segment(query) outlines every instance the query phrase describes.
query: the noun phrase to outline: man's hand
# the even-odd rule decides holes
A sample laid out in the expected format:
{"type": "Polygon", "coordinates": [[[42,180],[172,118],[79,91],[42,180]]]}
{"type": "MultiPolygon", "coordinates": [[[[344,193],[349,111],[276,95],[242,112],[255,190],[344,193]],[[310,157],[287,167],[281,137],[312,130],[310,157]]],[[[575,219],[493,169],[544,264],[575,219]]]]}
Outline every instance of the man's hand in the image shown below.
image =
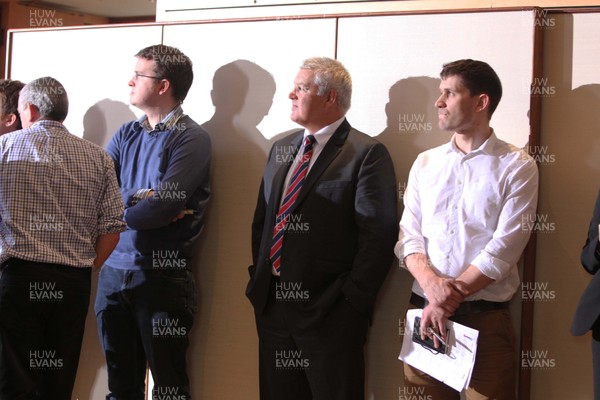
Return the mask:
{"type": "Polygon", "coordinates": [[[422,287],[429,303],[444,310],[442,311],[450,317],[465,299],[459,288],[455,283],[453,279],[444,278],[436,276],[425,281],[422,287]]]}
{"type": "Polygon", "coordinates": [[[421,336],[423,340],[426,336],[433,338],[435,346],[439,347],[439,340],[427,329],[430,328],[446,341],[446,323],[449,317],[453,315],[463,301],[466,296],[465,285],[461,282],[457,282],[451,278],[439,277],[429,265],[427,257],[423,254],[419,253],[413,253],[403,259],[409,271],[417,281],[423,290],[427,299],[428,304],[423,311],[421,323],[421,336]]]}
{"type": "Polygon", "coordinates": [[[184,209],[179,212],[175,218],[173,218],[172,222],[175,222],[185,217],[188,213],[185,211],[188,211],[184,209]]]}
{"type": "Polygon", "coordinates": [[[440,276],[429,266],[429,262],[425,254],[417,253],[412,253],[403,259],[409,271],[413,276],[424,291],[428,301],[434,305],[444,308],[445,312],[451,314],[457,309],[464,299],[464,297],[460,290],[454,284],[454,279],[445,278],[440,276]]]}
{"type": "Polygon", "coordinates": [[[453,279],[438,277],[433,277],[426,282],[423,288],[429,304],[424,308],[421,323],[421,337],[423,340],[427,336],[433,339],[435,348],[439,348],[440,344],[439,339],[428,329],[431,329],[446,342],[446,325],[448,318],[452,316],[456,310],[464,300],[460,286],[456,285],[453,279]]]}
{"type": "Polygon", "coordinates": [[[440,347],[440,342],[436,334],[447,344],[446,329],[446,324],[448,319],[452,314],[447,313],[443,308],[429,304],[423,309],[421,320],[420,331],[421,339],[428,337],[433,340],[435,349],[440,347]]]}
{"type": "Polygon", "coordinates": [[[187,215],[193,215],[197,213],[196,211],[189,209],[184,209],[179,212],[179,214],[171,221],[175,222],[183,218],[187,215]]]}

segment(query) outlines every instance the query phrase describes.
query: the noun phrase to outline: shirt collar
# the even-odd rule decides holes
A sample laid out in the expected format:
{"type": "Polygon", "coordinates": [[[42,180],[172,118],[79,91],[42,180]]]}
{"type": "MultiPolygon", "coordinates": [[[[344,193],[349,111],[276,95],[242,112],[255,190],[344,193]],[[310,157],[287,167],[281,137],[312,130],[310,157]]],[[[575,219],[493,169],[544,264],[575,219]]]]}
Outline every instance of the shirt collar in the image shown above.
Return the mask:
{"type": "Polygon", "coordinates": [[[43,120],[39,120],[35,122],[31,125],[29,129],[34,129],[42,126],[46,128],[55,128],[64,129],[64,125],[61,122],[52,120],[45,119],[43,120]]]}
{"type": "Polygon", "coordinates": [[[184,114],[181,105],[177,105],[174,109],[169,112],[154,128],[150,126],[147,115],[144,115],[138,119],[135,123],[135,127],[141,127],[148,132],[161,131],[165,131],[172,130],[175,126],[177,122],[184,114]]]}
{"type": "MultiPolygon", "coordinates": [[[[490,127],[491,133],[487,140],[478,148],[470,152],[469,154],[473,155],[480,153],[488,154],[492,154],[496,143],[497,143],[498,139],[492,127],[491,129],[490,127]]],[[[455,142],[456,138],[456,132],[452,137],[447,150],[448,153],[453,152],[461,155],[462,156],[467,156],[468,154],[465,154],[457,147],[455,142]]]]}
{"type": "MultiPolygon", "coordinates": [[[[317,144],[321,146],[325,145],[339,127],[343,122],[345,120],[345,116],[342,116],[341,118],[326,126],[321,129],[313,134],[316,140],[317,144]]],[[[305,129],[303,138],[305,138],[311,134],[305,129]]]]}
{"type": "Polygon", "coordinates": [[[493,128],[490,128],[491,132],[490,136],[488,138],[476,151],[478,150],[484,153],[488,154],[492,154],[498,139],[495,134],[493,128]]]}

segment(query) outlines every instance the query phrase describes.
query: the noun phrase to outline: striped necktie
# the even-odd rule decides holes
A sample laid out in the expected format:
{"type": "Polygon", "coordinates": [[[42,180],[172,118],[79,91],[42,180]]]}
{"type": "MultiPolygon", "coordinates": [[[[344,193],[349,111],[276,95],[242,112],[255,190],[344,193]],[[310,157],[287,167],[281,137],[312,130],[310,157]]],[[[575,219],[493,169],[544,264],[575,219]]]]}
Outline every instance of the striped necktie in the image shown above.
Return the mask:
{"type": "Polygon", "coordinates": [[[276,276],[280,274],[281,258],[281,253],[283,238],[285,231],[285,227],[288,221],[290,211],[292,207],[297,199],[305,180],[308,171],[309,163],[313,153],[313,146],[315,139],[314,135],[309,135],[305,138],[303,153],[301,159],[297,164],[285,192],[282,203],[278,212],[275,225],[273,231],[273,239],[270,254],[273,272],[276,276]]]}

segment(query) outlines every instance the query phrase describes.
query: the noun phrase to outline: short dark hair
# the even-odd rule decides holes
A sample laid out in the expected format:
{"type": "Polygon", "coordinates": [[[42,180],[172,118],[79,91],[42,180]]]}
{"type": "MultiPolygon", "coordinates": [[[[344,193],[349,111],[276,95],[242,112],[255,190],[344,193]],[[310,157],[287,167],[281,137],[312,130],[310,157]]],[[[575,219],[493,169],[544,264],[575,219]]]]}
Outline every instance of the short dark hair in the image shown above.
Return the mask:
{"type": "Polygon", "coordinates": [[[25,85],[24,83],[18,80],[2,79],[0,82],[0,98],[2,106],[0,110],[0,115],[5,116],[10,114],[14,114],[17,118],[17,129],[21,128],[19,115],[18,112],[18,103],[19,93],[25,85]]]}
{"type": "Polygon", "coordinates": [[[147,47],[139,51],[135,56],[136,57],[155,61],[155,67],[154,72],[158,78],[168,80],[173,88],[172,92],[175,100],[181,103],[185,99],[193,81],[193,74],[192,63],[189,57],[178,49],[174,47],[159,44],[147,47]]]}
{"type": "Polygon", "coordinates": [[[497,107],[502,96],[502,87],[501,82],[496,72],[492,69],[490,65],[484,62],[470,59],[463,59],[444,64],[440,76],[443,80],[451,76],[456,76],[461,79],[462,83],[469,91],[473,95],[486,94],[490,97],[489,114],[490,119],[497,107]]]}
{"type": "Polygon", "coordinates": [[[50,77],[43,77],[34,80],[25,85],[20,93],[19,102],[23,104],[30,104],[36,107],[40,115],[40,119],[47,119],[55,121],[62,122],[67,118],[69,103],[66,91],[62,84],[54,78],[50,77]]]}

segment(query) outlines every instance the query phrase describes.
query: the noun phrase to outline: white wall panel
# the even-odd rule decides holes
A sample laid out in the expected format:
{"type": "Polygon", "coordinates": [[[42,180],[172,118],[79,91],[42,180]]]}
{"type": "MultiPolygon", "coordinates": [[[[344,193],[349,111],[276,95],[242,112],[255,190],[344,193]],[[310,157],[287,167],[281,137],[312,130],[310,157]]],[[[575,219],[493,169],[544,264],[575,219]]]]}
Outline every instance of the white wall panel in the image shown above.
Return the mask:
{"type": "Polygon", "coordinates": [[[132,77],[135,63],[134,55],[143,47],[161,42],[162,26],[128,26],[121,27],[83,28],[16,32],[12,33],[11,57],[9,77],[26,82],[45,76],[51,76],[57,79],[64,85],[70,100],[69,113],[64,125],[76,136],[84,136],[94,142],[104,145],[122,122],[133,118],[137,110],[128,108],[129,98],[128,80],[132,77]]]}
{"type": "Polygon", "coordinates": [[[251,123],[250,118],[260,125],[256,126],[266,138],[270,138],[284,131],[297,127],[289,118],[291,105],[288,95],[293,86],[293,81],[303,59],[312,56],[324,56],[335,57],[335,19],[315,19],[306,20],[170,25],[165,27],[164,44],[178,47],[193,60],[195,76],[194,83],[187,100],[186,110],[198,121],[205,121],[213,115],[214,109],[210,95],[213,88],[213,79],[218,71],[217,79],[225,79],[221,84],[229,83],[228,92],[222,94],[231,102],[239,102],[240,111],[235,116],[235,122],[239,124],[251,123]],[[238,78],[237,87],[227,80],[238,78]],[[234,77],[233,67],[239,71],[239,76],[234,77]]]}
{"type": "MultiPolygon", "coordinates": [[[[525,146],[530,131],[528,118],[530,85],[533,67],[533,11],[516,11],[510,12],[468,13],[352,18],[341,18],[339,25],[338,57],[352,73],[354,78],[353,107],[349,115],[356,126],[375,136],[386,129],[386,122],[396,125],[399,115],[386,116],[385,110],[391,94],[404,98],[407,105],[425,92],[418,93],[418,84],[431,78],[438,79],[443,63],[464,58],[478,59],[489,63],[499,76],[503,85],[503,97],[497,110],[492,119],[492,125],[500,137],[518,146],[525,146]],[[395,84],[407,83],[411,80],[415,86],[409,91],[394,93],[395,84]]],[[[429,102],[419,105],[430,123],[437,128],[437,114],[433,105],[435,92],[424,98],[429,102]]]]}

